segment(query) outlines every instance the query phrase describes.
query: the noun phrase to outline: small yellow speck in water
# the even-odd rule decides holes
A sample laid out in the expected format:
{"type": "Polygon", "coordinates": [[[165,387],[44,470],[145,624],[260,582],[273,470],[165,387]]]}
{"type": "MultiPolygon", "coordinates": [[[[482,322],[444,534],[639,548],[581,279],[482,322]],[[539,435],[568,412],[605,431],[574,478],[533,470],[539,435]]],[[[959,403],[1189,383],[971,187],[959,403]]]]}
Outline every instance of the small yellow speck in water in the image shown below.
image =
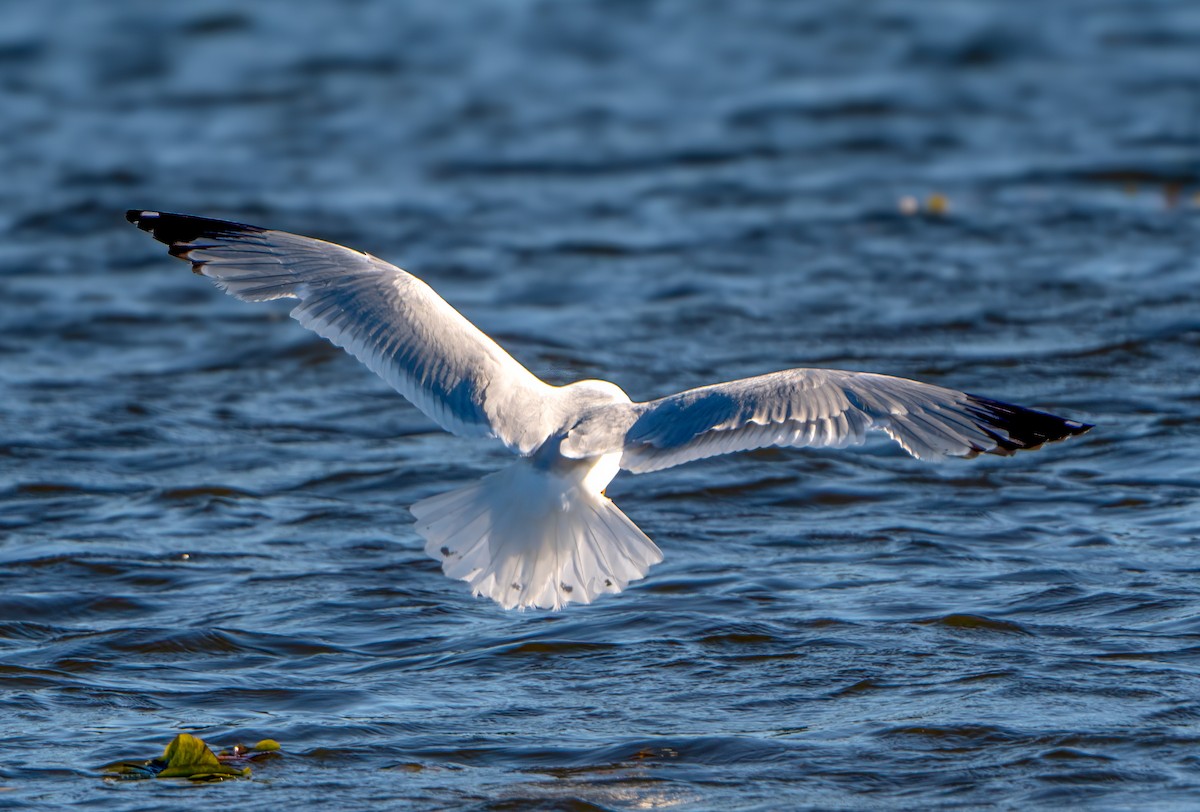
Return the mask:
{"type": "Polygon", "coordinates": [[[182,561],[183,560],[189,560],[191,555],[187,553],[183,553],[181,556],[182,561]]]}
{"type": "Polygon", "coordinates": [[[926,209],[929,214],[936,215],[943,215],[949,212],[949,200],[944,194],[936,193],[929,196],[926,201],[926,209]]]}

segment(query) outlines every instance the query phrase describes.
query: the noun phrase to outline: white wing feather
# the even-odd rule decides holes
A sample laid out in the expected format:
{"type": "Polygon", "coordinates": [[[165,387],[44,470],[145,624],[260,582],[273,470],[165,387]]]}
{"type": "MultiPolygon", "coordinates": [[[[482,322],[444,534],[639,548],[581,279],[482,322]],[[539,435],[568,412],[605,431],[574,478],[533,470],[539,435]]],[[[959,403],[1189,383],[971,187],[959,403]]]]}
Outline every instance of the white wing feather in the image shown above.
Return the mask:
{"type": "Polygon", "coordinates": [[[916,458],[935,459],[949,456],[968,457],[983,453],[1006,455],[1086,431],[1092,426],[1045,413],[911,380],[883,375],[824,369],[794,369],[690,390],[668,397],[632,406],[633,421],[625,433],[621,468],[637,473],[653,471],[720,454],[772,446],[809,447],[839,447],[863,443],[867,430],[882,430],[916,458]]]}
{"type": "Polygon", "coordinates": [[[173,255],[191,262],[195,272],[210,278],[228,293],[246,302],[289,298],[301,300],[289,314],[304,326],[352,354],[446,430],[462,435],[493,435],[519,453],[528,453],[541,444],[558,421],[559,389],[542,382],[466,319],[420,279],[371,255],[321,240],[219,220],[154,212],[130,211],[127,219],[169,246],[173,255]]]}

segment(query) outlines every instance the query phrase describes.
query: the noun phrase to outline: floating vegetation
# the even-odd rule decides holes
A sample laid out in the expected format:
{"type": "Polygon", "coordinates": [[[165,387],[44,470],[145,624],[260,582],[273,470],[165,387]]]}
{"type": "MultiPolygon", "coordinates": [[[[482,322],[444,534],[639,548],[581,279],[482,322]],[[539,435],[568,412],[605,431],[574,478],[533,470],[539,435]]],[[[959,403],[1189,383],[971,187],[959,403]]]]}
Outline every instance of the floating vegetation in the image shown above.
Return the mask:
{"type": "Polygon", "coordinates": [[[923,205],[916,196],[906,195],[897,200],[897,207],[900,213],[906,216],[915,216],[923,212],[930,216],[943,216],[949,214],[950,204],[949,198],[945,195],[940,193],[935,193],[928,196],[923,205]]]}
{"type": "Polygon", "coordinates": [[[186,733],[176,736],[165,748],[161,757],[140,761],[120,761],[103,766],[102,771],[108,778],[131,779],[164,778],[184,778],[195,781],[219,781],[231,778],[249,777],[251,773],[250,762],[279,751],[281,746],[273,739],[261,740],[252,747],[238,745],[215,754],[203,740],[186,733]]]}

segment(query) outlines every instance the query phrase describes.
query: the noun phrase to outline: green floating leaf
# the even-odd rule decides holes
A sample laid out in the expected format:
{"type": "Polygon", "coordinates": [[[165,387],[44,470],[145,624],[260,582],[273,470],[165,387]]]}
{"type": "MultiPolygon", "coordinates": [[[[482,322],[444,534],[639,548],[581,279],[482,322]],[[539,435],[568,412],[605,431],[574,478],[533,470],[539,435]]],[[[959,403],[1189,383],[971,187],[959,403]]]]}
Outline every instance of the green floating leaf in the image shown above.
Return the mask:
{"type": "Polygon", "coordinates": [[[249,776],[250,768],[234,768],[221,763],[213,752],[202,740],[185,733],[177,735],[165,749],[162,758],[166,763],[166,767],[158,774],[158,778],[183,777],[194,779],[213,778],[227,776],[249,776]]]}
{"type": "Polygon", "coordinates": [[[248,777],[251,771],[248,767],[236,767],[223,764],[202,740],[188,734],[180,734],[168,744],[161,757],[142,761],[118,761],[101,768],[105,773],[127,779],[164,778],[187,778],[193,780],[222,780],[232,777],[248,777]]]}
{"type": "Polygon", "coordinates": [[[243,744],[238,744],[229,749],[223,750],[216,755],[217,759],[223,764],[243,765],[250,761],[268,757],[274,757],[282,750],[278,742],[272,739],[263,739],[250,748],[243,744]]]}
{"type": "Polygon", "coordinates": [[[118,775],[126,779],[147,779],[156,777],[164,765],[157,758],[147,761],[121,761],[108,764],[100,768],[104,773],[118,775]]]}

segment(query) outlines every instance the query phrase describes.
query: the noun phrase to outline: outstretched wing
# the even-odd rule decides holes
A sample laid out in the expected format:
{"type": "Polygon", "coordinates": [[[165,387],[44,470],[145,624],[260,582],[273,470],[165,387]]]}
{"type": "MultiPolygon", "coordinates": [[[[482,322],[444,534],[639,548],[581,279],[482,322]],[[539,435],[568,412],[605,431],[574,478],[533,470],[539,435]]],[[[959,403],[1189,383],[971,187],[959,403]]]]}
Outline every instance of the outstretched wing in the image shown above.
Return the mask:
{"type": "Polygon", "coordinates": [[[709,456],[770,446],[837,447],[862,443],[868,430],[880,429],[916,458],[927,459],[950,456],[969,457],[982,453],[1007,455],[1090,430],[1091,425],[945,388],[892,376],[823,369],[796,369],[694,389],[654,401],[634,405],[634,421],[626,433],[621,466],[638,473],[662,469],[709,456]]]}
{"type": "Polygon", "coordinates": [[[289,314],[301,324],[351,353],[445,429],[460,435],[495,435],[512,449],[526,454],[545,440],[550,412],[559,390],[538,379],[416,277],[368,254],[312,238],[230,222],[176,214],[130,210],[126,219],[170,247],[169,253],[192,263],[193,271],[212,279],[221,289],[243,301],[264,301],[282,298],[296,298],[300,302],[289,314]]]}

